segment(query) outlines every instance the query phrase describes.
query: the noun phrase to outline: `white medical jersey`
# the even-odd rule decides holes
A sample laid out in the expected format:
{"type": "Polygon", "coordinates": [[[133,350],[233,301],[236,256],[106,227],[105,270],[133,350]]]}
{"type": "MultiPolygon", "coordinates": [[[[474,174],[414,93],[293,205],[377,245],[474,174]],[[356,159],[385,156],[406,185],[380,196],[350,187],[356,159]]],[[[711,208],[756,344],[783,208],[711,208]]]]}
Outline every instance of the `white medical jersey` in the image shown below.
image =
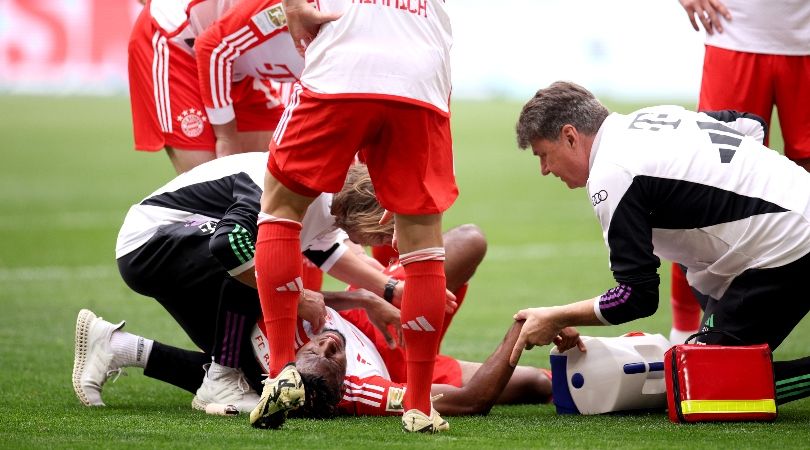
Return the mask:
{"type": "Polygon", "coordinates": [[[692,112],[676,106],[663,106],[643,109],[626,115],[611,114],[602,125],[593,144],[587,189],[610,253],[610,266],[618,283],[630,285],[654,275],[659,264],[658,256],[686,265],[689,284],[703,293],[719,299],[736,276],[751,268],[772,268],[789,264],[810,252],[810,175],[793,162],[732,127],[705,114],[692,112]]]}
{"type": "MultiPolygon", "coordinates": [[[[212,239],[221,239],[222,244],[211,249],[222,248],[222,252],[213,253],[231,275],[236,275],[253,266],[260,197],[263,189],[268,153],[250,152],[216,159],[201,165],[177,177],[130,208],[119,233],[116,246],[116,259],[126,255],[144,244],[164,226],[173,224],[211,228],[212,239]]],[[[332,194],[322,194],[308,207],[301,233],[301,249],[305,256],[326,272],[345,252],[345,233],[336,226],[330,210],[332,194]]]]}

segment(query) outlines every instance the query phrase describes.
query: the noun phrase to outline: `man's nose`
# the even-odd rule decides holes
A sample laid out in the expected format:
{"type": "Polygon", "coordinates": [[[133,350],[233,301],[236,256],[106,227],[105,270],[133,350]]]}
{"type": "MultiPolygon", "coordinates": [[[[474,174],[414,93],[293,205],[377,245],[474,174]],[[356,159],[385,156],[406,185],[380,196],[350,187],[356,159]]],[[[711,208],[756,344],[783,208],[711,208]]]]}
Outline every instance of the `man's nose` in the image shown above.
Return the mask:
{"type": "Polygon", "coordinates": [[[328,338],[323,340],[321,345],[324,356],[330,356],[337,352],[337,344],[332,338],[328,338]]]}

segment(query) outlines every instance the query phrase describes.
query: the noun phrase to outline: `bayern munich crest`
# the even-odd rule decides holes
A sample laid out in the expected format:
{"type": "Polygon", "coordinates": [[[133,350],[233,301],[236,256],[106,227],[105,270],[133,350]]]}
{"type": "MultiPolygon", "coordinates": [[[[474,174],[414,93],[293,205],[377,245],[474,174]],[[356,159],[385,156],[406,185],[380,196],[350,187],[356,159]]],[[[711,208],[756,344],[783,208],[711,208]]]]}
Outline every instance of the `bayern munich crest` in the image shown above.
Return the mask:
{"type": "Polygon", "coordinates": [[[177,118],[180,123],[182,132],[188,137],[192,138],[200,136],[204,129],[204,125],[207,119],[202,111],[192,108],[183,111],[177,118]]]}

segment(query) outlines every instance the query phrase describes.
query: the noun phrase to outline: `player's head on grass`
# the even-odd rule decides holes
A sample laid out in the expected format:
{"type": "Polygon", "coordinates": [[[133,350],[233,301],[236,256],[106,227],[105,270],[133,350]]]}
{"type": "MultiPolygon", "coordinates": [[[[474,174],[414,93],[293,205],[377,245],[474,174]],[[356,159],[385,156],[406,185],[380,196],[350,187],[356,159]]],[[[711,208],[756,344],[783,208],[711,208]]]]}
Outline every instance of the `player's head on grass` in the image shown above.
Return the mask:
{"type": "Polygon", "coordinates": [[[342,396],[343,382],[346,372],[345,337],[337,330],[325,329],[298,350],[296,357],[296,367],[301,376],[306,394],[304,405],[292,413],[291,416],[319,419],[326,419],[335,416],[337,411],[337,406],[342,396]]]}
{"type": "Polygon", "coordinates": [[[384,224],[379,223],[383,215],[384,210],[378,201],[366,166],[362,164],[355,164],[349,169],[343,189],[334,196],[330,212],[335,216],[336,225],[345,231],[353,242],[363,245],[375,246],[391,244],[394,230],[394,221],[389,221],[384,224]]]}
{"type": "Polygon", "coordinates": [[[585,186],[588,178],[591,147],[595,136],[600,127],[610,113],[594,96],[590,91],[574,83],[558,81],[539,91],[523,107],[516,126],[517,141],[520,148],[532,147],[532,153],[540,159],[541,171],[543,175],[553,174],[561,179],[571,189],[585,186]]]}

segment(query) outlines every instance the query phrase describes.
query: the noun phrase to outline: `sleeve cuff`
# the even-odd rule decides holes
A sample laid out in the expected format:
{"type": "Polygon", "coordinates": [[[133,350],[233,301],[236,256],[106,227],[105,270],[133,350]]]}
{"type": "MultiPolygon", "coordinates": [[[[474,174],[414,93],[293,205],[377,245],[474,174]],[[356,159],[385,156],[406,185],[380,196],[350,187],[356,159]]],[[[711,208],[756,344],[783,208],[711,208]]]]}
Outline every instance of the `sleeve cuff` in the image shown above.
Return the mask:
{"type": "Polygon", "coordinates": [[[606,320],[602,314],[601,312],[600,303],[601,295],[600,297],[596,297],[593,302],[593,304],[594,312],[599,321],[604,325],[613,325],[613,324],[606,320]]]}
{"type": "Polygon", "coordinates": [[[347,251],[348,247],[344,243],[340,242],[338,246],[335,250],[324,262],[319,268],[324,272],[328,272],[334,265],[343,255],[347,251]]]}
{"type": "Polygon", "coordinates": [[[219,125],[229,123],[235,119],[235,114],[234,110],[233,105],[229,105],[224,107],[218,108],[210,108],[206,106],[206,113],[208,117],[209,122],[213,125],[219,125]]]}
{"type": "Polygon", "coordinates": [[[236,276],[254,267],[254,259],[250,259],[250,260],[232,269],[228,270],[228,274],[232,276],[236,276]]]}

